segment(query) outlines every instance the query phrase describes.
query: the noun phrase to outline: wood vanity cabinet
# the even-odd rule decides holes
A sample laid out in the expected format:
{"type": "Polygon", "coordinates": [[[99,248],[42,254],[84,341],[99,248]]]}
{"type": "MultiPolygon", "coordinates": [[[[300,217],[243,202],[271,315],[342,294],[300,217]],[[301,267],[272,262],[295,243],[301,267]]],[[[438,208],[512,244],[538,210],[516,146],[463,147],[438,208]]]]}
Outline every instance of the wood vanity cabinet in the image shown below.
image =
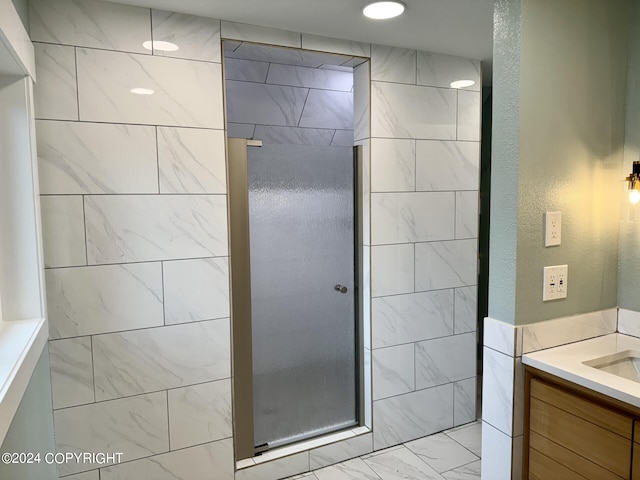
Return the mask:
{"type": "Polygon", "coordinates": [[[640,443],[634,441],[634,437],[640,441],[640,409],[532,368],[525,367],[525,429],[523,467],[523,479],[530,480],[601,480],[640,479],[640,443]]]}

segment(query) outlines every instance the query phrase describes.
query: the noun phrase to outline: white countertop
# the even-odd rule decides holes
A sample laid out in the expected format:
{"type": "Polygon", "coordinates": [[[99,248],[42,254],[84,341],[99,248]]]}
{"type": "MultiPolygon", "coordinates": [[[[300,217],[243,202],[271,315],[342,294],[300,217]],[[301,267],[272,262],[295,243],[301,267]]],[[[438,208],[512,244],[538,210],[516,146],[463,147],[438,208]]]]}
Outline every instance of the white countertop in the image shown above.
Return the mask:
{"type": "Polygon", "coordinates": [[[583,364],[584,362],[608,355],[629,350],[640,350],[640,338],[615,333],[558,347],[522,355],[522,363],[603,394],[640,408],[640,383],[611,374],[583,364]]]}

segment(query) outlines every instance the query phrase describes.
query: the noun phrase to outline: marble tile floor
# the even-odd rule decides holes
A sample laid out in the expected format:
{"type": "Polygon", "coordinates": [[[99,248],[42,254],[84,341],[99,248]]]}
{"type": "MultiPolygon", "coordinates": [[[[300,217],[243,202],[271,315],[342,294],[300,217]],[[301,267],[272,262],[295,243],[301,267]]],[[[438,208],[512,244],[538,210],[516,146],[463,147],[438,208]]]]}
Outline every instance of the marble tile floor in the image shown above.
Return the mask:
{"type": "Polygon", "coordinates": [[[402,444],[304,474],[291,477],[286,480],[479,480],[481,476],[481,421],[468,424],[402,444]]]}

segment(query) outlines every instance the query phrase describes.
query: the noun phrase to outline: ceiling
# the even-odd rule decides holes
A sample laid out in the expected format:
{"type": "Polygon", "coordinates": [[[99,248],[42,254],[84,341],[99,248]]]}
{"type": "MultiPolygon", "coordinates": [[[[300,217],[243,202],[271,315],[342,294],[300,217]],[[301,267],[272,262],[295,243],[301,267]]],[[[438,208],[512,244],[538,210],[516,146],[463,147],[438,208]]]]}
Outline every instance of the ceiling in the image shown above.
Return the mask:
{"type": "Polygon", "coordinates": [[[484,83],[490,83],[493,22],[493,0],[403,0],[408,5],[404,15],[394,19],[383,21],[366,19],[361,13],[361,8],[368,0],[110,0],[120,3],[217,18],[239,22],[350,40],[394,46],[460,56],[484,61],[484,83]]]}

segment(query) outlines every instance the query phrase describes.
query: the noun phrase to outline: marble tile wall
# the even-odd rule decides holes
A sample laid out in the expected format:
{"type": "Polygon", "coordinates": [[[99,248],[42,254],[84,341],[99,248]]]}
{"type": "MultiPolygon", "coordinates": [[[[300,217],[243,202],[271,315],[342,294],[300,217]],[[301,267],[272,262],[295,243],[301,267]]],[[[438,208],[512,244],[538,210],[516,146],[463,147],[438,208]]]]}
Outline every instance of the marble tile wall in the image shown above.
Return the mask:
{"type": "Polygon", "coordinates": [[[476,308],[480,116],[480,71],[478,62],[454,57],[376,45],[371,46],[371,229],[373,384],[373,437],[376,450],[404,442],[474,420],[476,416],[476,308]],[[468,92],[450,88],[450,82],[462,79],[475,80],[468,92]]]}
{"type": "Polygon", "coordinates": [[[292,144],[338,146],[354,146],[354,128],[353,73],[351,68],[345,67],[337,70],[331,66],[327,67],[320,62],[332,60],[327,54],[310,54],[299,58],[285,54],[275,47],[270,50],[263,49],[253,52],[260,60],[238,58],[249,55],[260,46],[253,44],[242,44],[238,49],[225,51],[225,66],[228,131],[230,137],[251,138],[274,144],[292,144]],[[298,64],[294,65],[286,64],[294,59],[298,64]]]}
{"type": "Polygon", "coordinates": [[[31,2],[31,25],[41,79],[36,87],[36,121],[46,266],[47,297],[50,325],[50,355],[57,448],[60,452],[123,451],[123,463],[116,465],[68,463],[60,467],[60,475],[91,479],[199,478],[197,472],[212,471],[217,479],[234,479],[231,403],[230,326],[225,147],[220,30],[220,21],[98,1],[44,0],[31,2]],[[152,39],[176,43],[180,49],[171,53],[142,45],[152,39]],[[134,87],[154,90],[152,95],[133,95],[134,87]]]}
{"type": "Polygon", "coordinates": [[[66,464],[60,473],[71,478],[133,479],[141,477],[195,479],[201,471],[215,472],[216,479],[275,479],[327,465],[475,420],[475,409],[476,282],[475,278],[480,105],[478,85],[460,92],[447,84],[462,74],[479,80],[478,62],[419,52],[365,44],[88,0],[39,0],[31,2],[31,25],[37,58],[36,110],[50,332],[50,346],[57,442],[59,451],[100,450],[124,451],[124,463],[117,465],[66,464]],[[366,402],[364,417],[373,419],[373,432],[276,460],[261,462],[235,473],[231,413],[228,252],[221,39],[309,48],[346,55],[371,57],[371,64],[354,64],[354,70],[317,68],[327,54],[301,55],[302,66],[283,65],[276,57],[264,62],[228,57],[226,66],[232,91],[262,90],[272,94],[266,105],[282,107],[278,121],[242,123],[247,106],[237,103],[228,110],[230,134],[278,142],[344,145],[363,144],[366,151],[364,197],[364,262],[371,265],[371,336],[366,331],[365,360],[372,367],[373,400],[366,402]],[[181,45],[178,51],[147,50],[142,44],[154,38],[181,45]],[[455,364],[445,362],[443,352],[458,351],[455,364]],[[322,123],[329,114],[344,115],[338,123],[322,123]],[[153,95],[133,95],[134,87],[154,90],[153,95]],[[328,98],[333,108],[320,106],[328,98]]]}

